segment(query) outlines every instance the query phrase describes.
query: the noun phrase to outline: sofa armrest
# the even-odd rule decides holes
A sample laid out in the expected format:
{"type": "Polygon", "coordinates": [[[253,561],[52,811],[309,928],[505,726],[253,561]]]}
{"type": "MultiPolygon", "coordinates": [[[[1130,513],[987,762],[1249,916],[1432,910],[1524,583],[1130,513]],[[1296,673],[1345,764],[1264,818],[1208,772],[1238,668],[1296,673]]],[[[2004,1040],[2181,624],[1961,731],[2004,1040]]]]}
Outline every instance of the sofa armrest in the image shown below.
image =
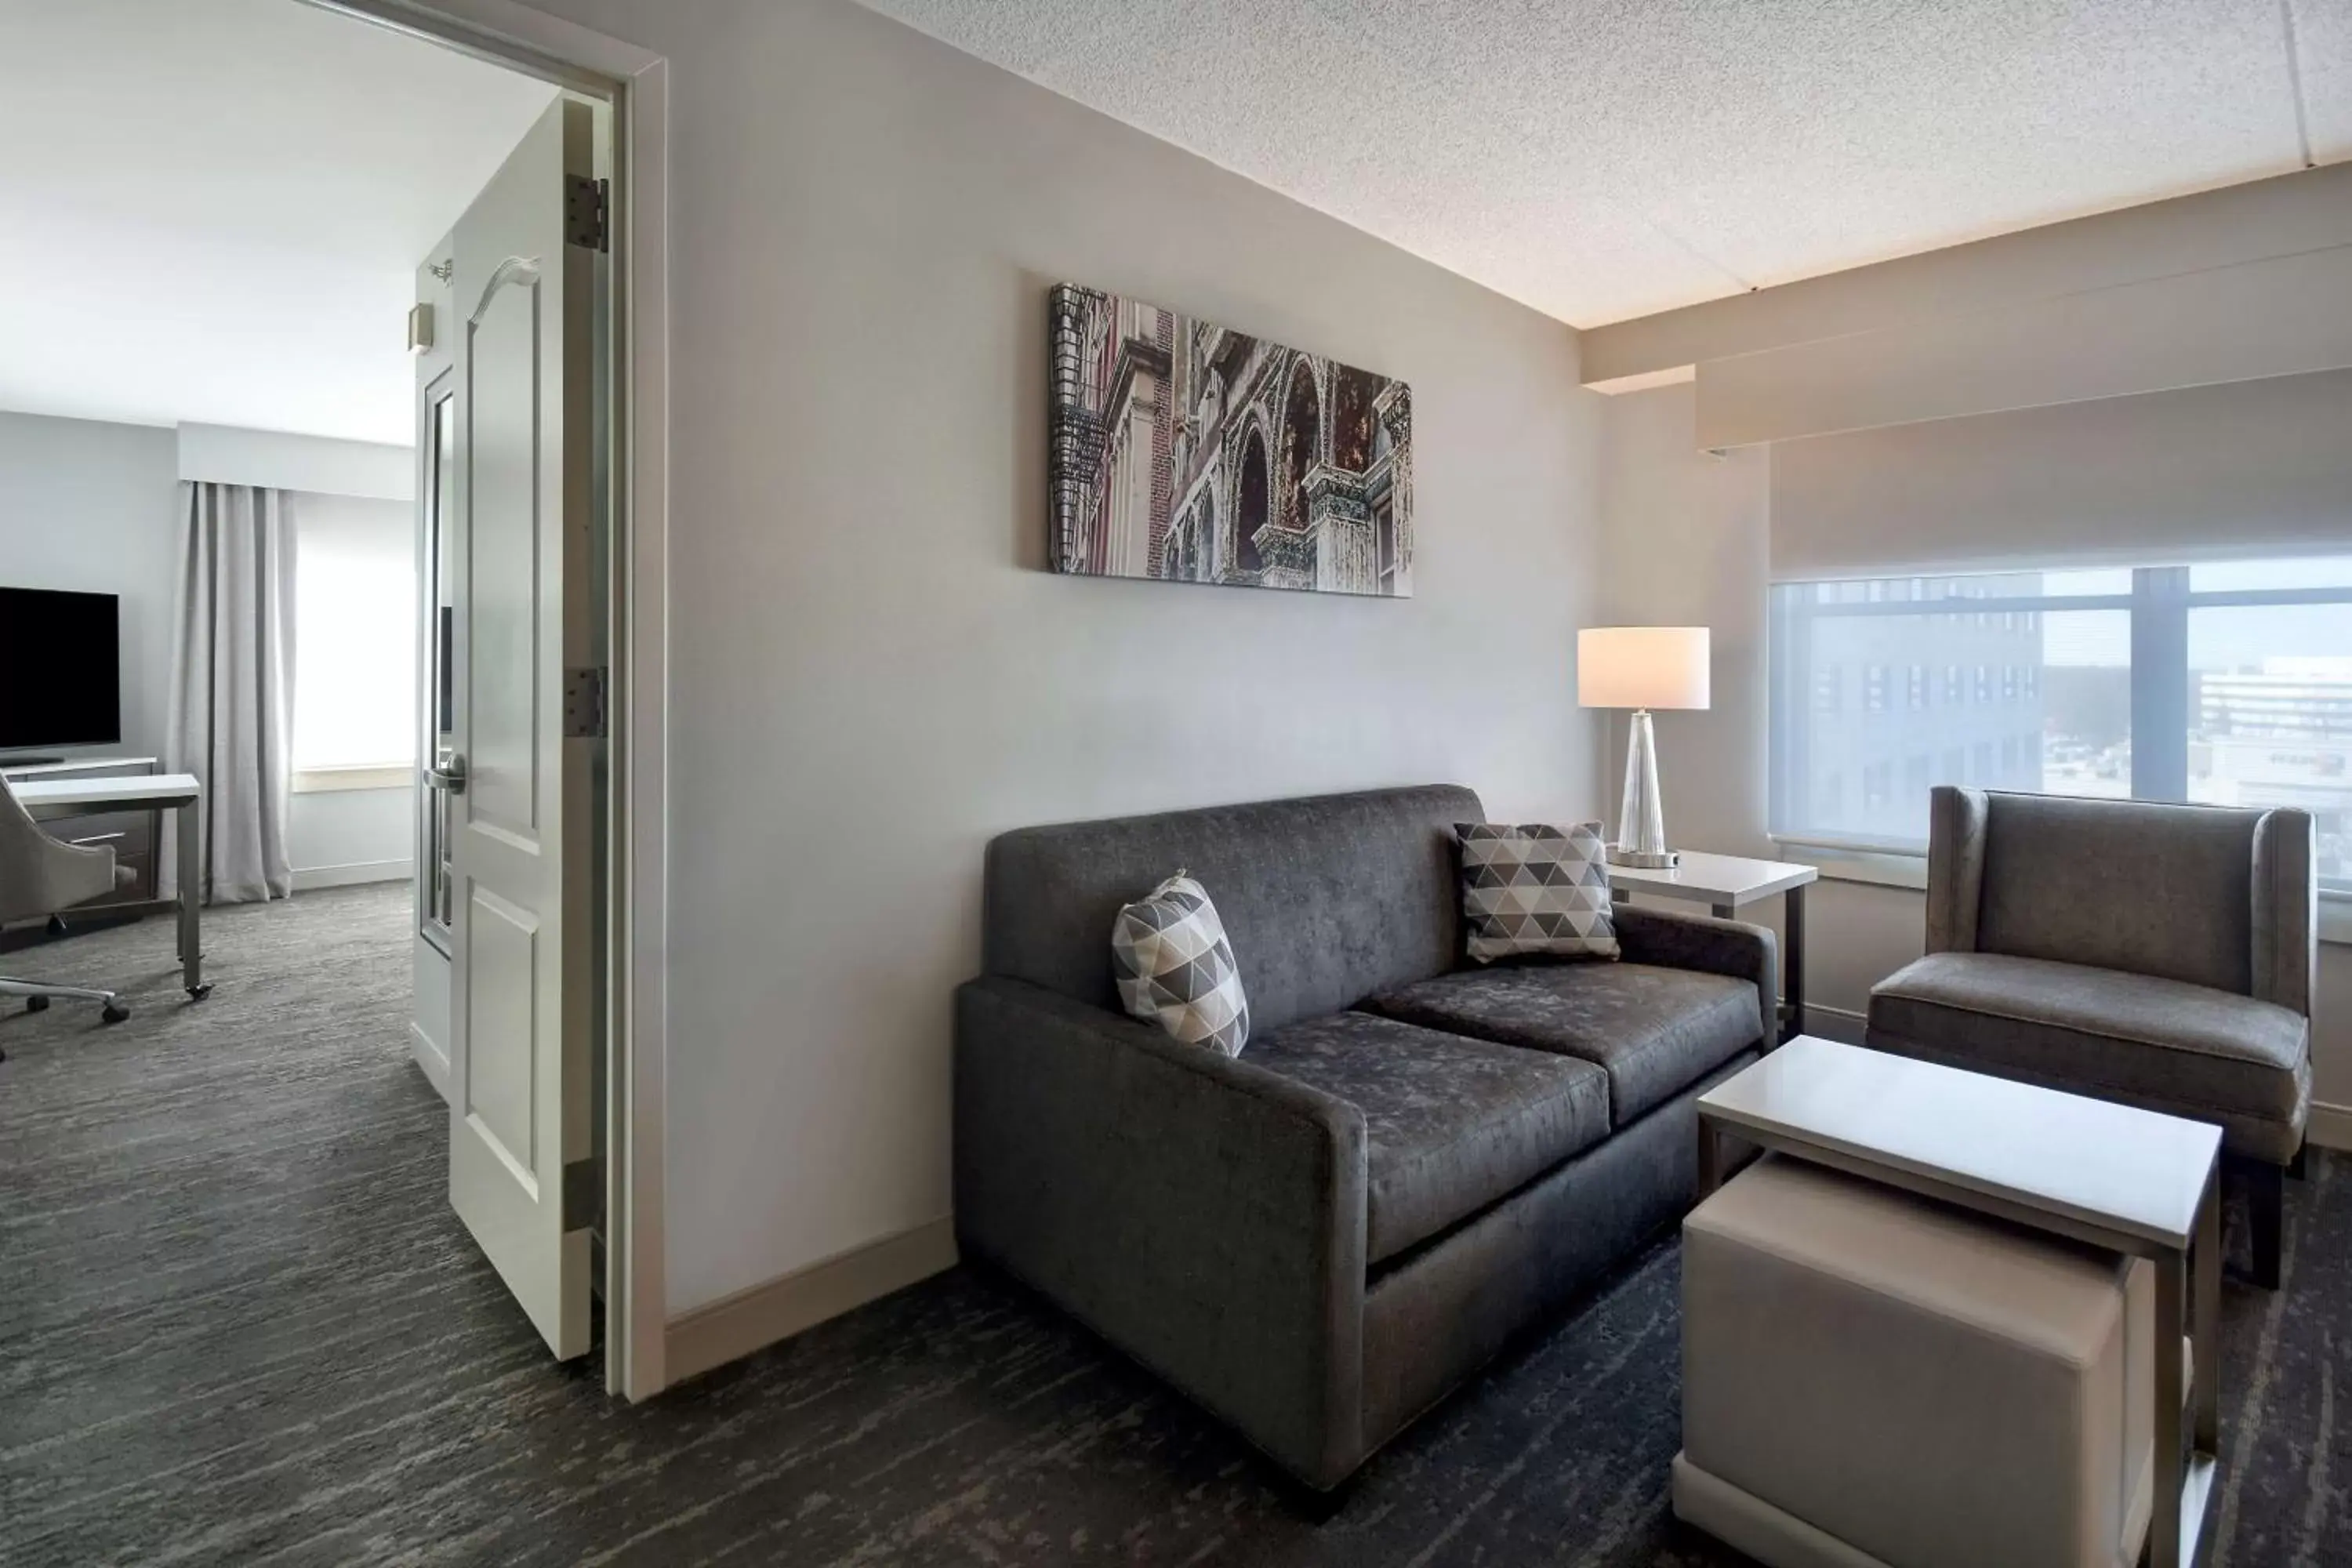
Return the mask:
{"type": "Polygon", "coordinates": [[[1612,906],[1612,922],[1624,960],[1714,973],[1748,981],[1757,986],[1767,1043],[1776,1041],[1780,994],[1777,937],[1769,928],[1745,922],[1675,912],[1622,902],[1612,906]]]}
{"type": "Polygon", "coordinates": [[[1931,789],[1925,942],[1926,952],[1977,950],[1990,809],[1985,790],[1946,784],[1931,789]]]}
{"type": "Polygon", "coordinates": [[[1160,1029],[1022,981],[987,976],[958,991],[953,1090],[956,1223],[964,1247],[1008,1269],[1234,1425],[1309,1485],[1333,1486],[1361,1459],[1360,1333],[1366,1261],[1367,1152],[1364,1117],[1355,1105],[1240,1059],[1176,1042],[1160,1029]]]}
{"type": "Polygon", "coordinates": [[[2256,823],[2252,840],[2251,995],[2291,1008],[2307,1019],[2312,1016],[2317,957],[2317,882],[2314,860],[2314,820],[2308,812],[2296,808],[2277,808],[2265,812],[2256,823]]]}

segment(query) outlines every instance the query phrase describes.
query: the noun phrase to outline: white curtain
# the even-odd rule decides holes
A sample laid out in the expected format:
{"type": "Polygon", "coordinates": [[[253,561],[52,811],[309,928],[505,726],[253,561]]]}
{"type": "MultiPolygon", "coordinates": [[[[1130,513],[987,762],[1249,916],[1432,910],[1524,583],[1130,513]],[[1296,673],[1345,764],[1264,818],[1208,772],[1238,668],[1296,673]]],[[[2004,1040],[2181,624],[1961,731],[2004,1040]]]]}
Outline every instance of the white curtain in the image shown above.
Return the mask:
{"type": "MultiPolygon", "coordinates": [[[[288,897],[293,889],[285,832],[290,778],[290,722],[293,669],[294,533],[284,490],[199,480],[179,485],[183,538],[166,758],[167,770],[194,773],[203,783],[203,897],[210,903],[249,901],[288,897]]],[[[168,847],[162,858],[163,886],[176,891],[176,857],[168,847]]]]}

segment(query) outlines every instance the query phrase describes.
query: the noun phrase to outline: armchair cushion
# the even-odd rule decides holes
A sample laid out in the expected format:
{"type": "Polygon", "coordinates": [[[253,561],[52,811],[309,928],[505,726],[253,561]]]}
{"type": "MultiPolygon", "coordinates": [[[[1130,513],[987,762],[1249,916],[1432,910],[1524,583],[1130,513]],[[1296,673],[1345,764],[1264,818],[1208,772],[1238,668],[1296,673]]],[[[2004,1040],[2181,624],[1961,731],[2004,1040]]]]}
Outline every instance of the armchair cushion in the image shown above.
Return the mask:
{"type": "Polygon", "coordinates": [[[1609,1132],[1607,1079],[1601,1069],[1584,1062],[1413,1026],[1361,1012],[1344,1012],[1291,1026],[1253,1044],[1249,1061],[1356,1106],[1364,1115],[1368,1144],[1368,1264],[1376,1265],[1479,1211],[1569,1157],[1601,1141],[1609,1132]]]}
{"type": "Polygon", "coordinates": [[[1765,1030],[1758,984],[1717,973],[1626,962],[1613,964],[1540,963],[1441,976],[1377,995],[1364,1005],[1370,1010],[1401,1021],[1508,1045],[1563,1055],[1593,1064],[1608,1075],[1612,1124],[1622,1128],[1761,1039],[1765,1030]]]}
{"type": "Polygon", "coordinates": [[[1928,954],[1873,987],[1867,1034],[1871,1046],[2222,1124],[2231,1151],[2284,1163],[2299,1148],[2309,1105],[2308,1020],[2284,1006],[2187,982],[2009,954],[1948,952],[1928,954]]]}

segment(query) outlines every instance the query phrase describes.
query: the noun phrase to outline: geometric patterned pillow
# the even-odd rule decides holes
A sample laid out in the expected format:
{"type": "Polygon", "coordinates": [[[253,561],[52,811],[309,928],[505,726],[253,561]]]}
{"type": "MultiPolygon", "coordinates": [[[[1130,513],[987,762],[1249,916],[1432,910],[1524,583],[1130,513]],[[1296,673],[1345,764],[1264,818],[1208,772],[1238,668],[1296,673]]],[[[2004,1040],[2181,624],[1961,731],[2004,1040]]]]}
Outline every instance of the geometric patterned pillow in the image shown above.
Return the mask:
{"type": "Polygon", "coordinates": [[[1247,1005],[1231,946],[1208,892],[1181,869],[1143,900],[1123,906],[1115,921],[1112,945],[1119,994],[1127,1012],[1139,1018],[1157,1021],[1178,1041],[1210,1047],[1229,1058],[1238,1056],[1246,1041],[1250,1024],[1247,1005]]]}
{"type": "Polygon", "coordinates": [[[1614,934],[1601,825],[1596,822],[1565,827],[1538,825],[1456,824],[1468,956],[1481,963],[1527,953],[1617,959],[1621,949],[1614,934]]]}

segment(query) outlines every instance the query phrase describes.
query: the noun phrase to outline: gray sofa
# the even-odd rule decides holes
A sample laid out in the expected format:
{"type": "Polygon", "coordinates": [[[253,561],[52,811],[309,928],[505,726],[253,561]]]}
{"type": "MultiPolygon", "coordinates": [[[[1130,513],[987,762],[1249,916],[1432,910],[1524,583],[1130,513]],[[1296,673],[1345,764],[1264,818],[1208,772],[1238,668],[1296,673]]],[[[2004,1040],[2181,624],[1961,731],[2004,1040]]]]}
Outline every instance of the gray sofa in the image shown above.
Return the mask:
{"type": "Polygon", "coordinates": [[[2277,1283],[2283,1168],[2300,1160],[2310,1099],[2310,1024],[2316,930],[2312,818],[2306,812],[2077,799],[1939,785],[1932,794],[1925,956],[1873,987],[1866,1036],[1870,1046],[2221,1124],[2226,1154],[2251,1177],[2253,1275],[2270,1287],[2277,1283]]]}
{"type": "Polygon", "coordinates": [[[997,837],[986,853],[983,974],[958,993],[954,1066],[956,1220],[963,1249],[1015,1275],[1234,1426],[1301,1481],[1328,1489],[1504,1345],[1688,1207],[1695,1174],[1694,1096],[1761,1050],[1778,983],[1772,934],[1754,926],[1618,907],[1623,962],[1540,963],[1479,972],[1464,969],[1453,823],[1485,819],[1474,793],[1444,786],[1312,798],[1026,830],[997,837]],[[1206,885],[1229,931],[1253,1016],[1252,1038],[1237,1059],[1183,1044],[1118,1010],[1108,943],[1116,910],[1181,867],[1206,885]]]}

